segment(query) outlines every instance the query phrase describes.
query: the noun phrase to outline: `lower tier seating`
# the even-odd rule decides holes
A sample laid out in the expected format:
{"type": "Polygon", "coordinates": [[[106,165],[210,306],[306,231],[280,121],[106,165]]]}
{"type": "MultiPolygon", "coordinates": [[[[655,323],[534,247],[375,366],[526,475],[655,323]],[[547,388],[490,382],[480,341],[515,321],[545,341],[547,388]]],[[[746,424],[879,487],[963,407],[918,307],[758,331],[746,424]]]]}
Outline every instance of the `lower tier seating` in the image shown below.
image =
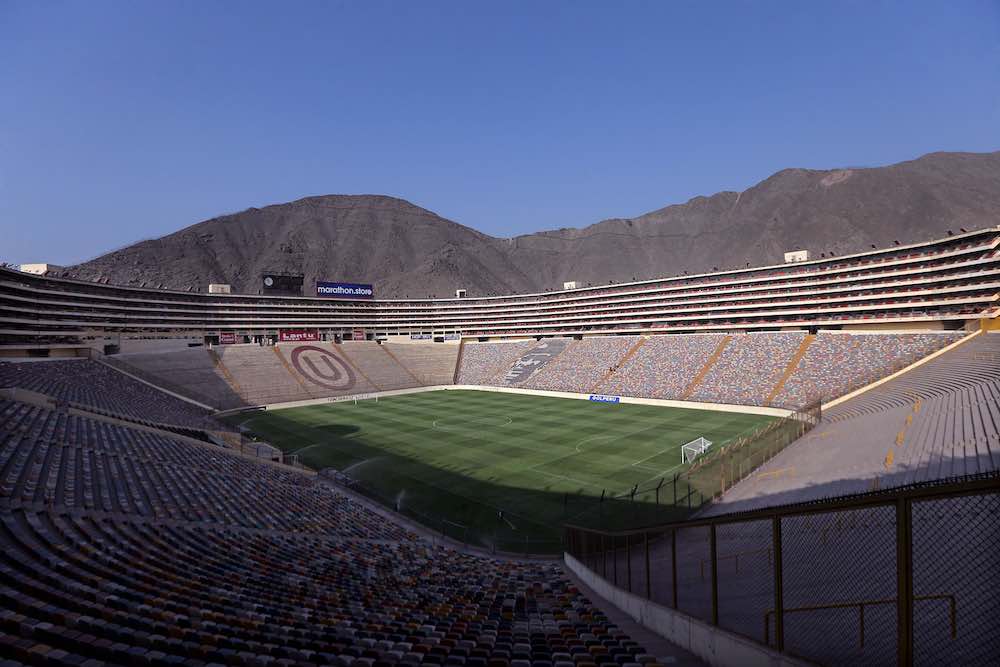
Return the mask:
{"type": "Polygon", "coordinates": [[[200,429],[217,429],[221,426],[211,418],[211,412],[158,390],[98,362],[85,359],[15,362],[0,362],[0,387],[14,387],[34,391],[89,409],[112,415],[119,415],[135,420],[200,429]]]}
{"type": "Polygon", "coordinates": [[[955,476],[1000,470],[1000,333],[982,333],[916,368],[827,410],[820,425],[735,487],[711,511],[724,512],[846,494],[955,476]]]}
{"type": "Polygon", "coordinates": [[[0,656],[27,665],[331,665],[369,667],[396,665],[446,665],[478,667],[658,667],[657,660],[616,626],[571,584],[557,563],[511,561],[467,554],[432,544],[304,473],[240,457],[230,452],[9,401],[0,401],[0,656]]]}

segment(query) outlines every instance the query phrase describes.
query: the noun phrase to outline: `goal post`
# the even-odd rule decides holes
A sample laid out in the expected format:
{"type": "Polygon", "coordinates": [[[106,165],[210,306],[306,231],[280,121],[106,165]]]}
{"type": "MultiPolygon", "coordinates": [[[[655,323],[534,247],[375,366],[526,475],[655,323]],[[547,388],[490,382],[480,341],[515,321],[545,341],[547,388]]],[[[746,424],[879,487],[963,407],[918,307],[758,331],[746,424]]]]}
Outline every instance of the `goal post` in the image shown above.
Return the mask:
{"type": "Polygon", "coordinates": [[[694,459],[703,454],[712,446],[712,442],[703,437],[700,437],[681,446],[682,464],[691,463],[694,459]]]}

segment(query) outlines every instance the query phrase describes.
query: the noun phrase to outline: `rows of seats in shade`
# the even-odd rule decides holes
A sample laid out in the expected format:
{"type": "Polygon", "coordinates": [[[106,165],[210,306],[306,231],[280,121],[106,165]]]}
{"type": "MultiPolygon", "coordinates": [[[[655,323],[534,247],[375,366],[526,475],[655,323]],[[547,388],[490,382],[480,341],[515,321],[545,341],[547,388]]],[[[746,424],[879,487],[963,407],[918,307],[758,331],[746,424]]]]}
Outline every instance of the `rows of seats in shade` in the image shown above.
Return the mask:
{"type": "Polygon", "coordinates": [[[509,342],[487,342],[465,343],[462,348],[458,374],[458,384],[475,385],[496,385],[501,383],[503,377],[515,362],[537,345],[535,340],[520,340],[509,342]]]}
{"type": "Polygon", "coordinates": [[[645,340],[635,353],[612,375],[601,389],[604,393],[645,398],[680,399],[700,369],[704,367],[723,339],[724,334],[691,334],[693,335],[652,336],[645,340]]]}
{"type": "Polygon", "coordinates": [[[586,667],[655,665],[655,659],[617,628],[572,586],[556,563],[522,563],[466,554],[434,545],[306,475],[184,441],[5,400],[0,403],[0,655],[28,664],[83,664],[88,659],[115,664],[356,665],[363,667],[424,664],[481,667],[586,667]]]}
{"type": "Polygon", "coordinates": [[[84,656],[118,664],[343,665],[467,665],[471,667],[585,667],[655,664],[655,659],[630,639],[575,589],[556,565],[506,562],[466,555],[418,541],[382,543],[341,540],[322,535],[263,535],[227,528],[167,524],[124,518],[110,519],[44,512],[5,513],[0,522],[0,600],[0,653],[25,661],[72,665],[84,656]]]}
{"type": "Polygon", "coordinates": [[[246,403],[236,390],[227,380],[218,367],[217,357],[213,351],[201,347],[197,348],[157,352],[117,355],[108,359],[109,363],[120,363],[128,369],[134,369],[159,381],[166,387],[222,410],[243,407],[246,403]]]}
{"type": "Polygon", "coordinates": [[[522,386],[532,389],[590,393],[606,377],[610,375],[633,345],[639,341],[639,336],[612,336],[608,337],[592,337],[570,342],[560,354],[533,373],[522,386]]]}
{"type": "Polygon", "coordinates": [[[220,425],[210,417],[209,411],[160,391],[95,361],[80,359],[28,362],[0,362],[0,387],[15,387],[42,393],[80,406],[90,410],[112,415],[120,415],[134,420],[204,429],[220,429],[220,425]]]}
{"type": "Polygon", "coordinates": [[[422,384],[419,380],[379,343],[372,341],[345,342],[341,346],[343,352],[353,366],[379,390],[384,391],[416,387],[422,384]]]}
{"type": "Polygon", "coordinates": [[[782,376],[802,342],[806,334],[801,332],[751,334],[733,335],[717,359],[689,396],[690,400],[736,404],[763,405],[770,393],[782,376]]]}
{"type": "Polygon", "coordinates": [[[292,531],[313,530],[360,536],[399,537],[400,529],[371,520],[361,507],[302,473],[245,459],[220,448],[201,446],[162,435],[10,401],[0,401],[0,498],[8,504],[107,512],[168,519],[222,523],[259,529],[292,531]]]}
{"type": "Polygon", "coordinates": [[[452,384],[454,380],[455,370],[459,348],[457,344],[399,344],[387,343],[382,346],[389,352],[424,385],[429,386],[452,384]]]}
{"type": "Polygon", "coordinates": [[[880,488],[1000,470],[1000,333],[981,335],[879,386],[826,410],[820,425],[762,467],[757,474],[729,491],[712,512],[738,511],[778,503],[807,501],[821,497],[869,491],[877,481],[880,488]]]}
{"type": "Polygon", "coordinates": [[[815,337],[793,373],[773,401],[773,405],[800,406],[818,399],[825,401],[841,396],[895,372],[963,337],[967,332],[951,332],[912,334],[846,334],[821,332],[815,337]]]}

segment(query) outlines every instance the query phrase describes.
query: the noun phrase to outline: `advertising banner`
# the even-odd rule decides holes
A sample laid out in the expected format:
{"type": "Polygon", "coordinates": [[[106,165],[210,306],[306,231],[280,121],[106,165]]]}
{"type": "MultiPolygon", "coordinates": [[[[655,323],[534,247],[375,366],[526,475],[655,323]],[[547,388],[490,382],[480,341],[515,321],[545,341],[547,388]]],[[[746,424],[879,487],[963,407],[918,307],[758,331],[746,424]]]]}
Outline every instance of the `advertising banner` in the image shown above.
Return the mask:
{"type": "Polygon", "coordinates": [[[318,282],[316,284],[316,295],[320,297],[336,298],[354,300],[370,300],[374,298],[373,286],[369,284],[361,284],[330,282],[318,282]]]}
{"type": "Polygon", "coordinates": [[[598,402],[613,403],[620,403],[620,396],[600,395],[590,395],[589,398],[590,401],[598,402]]]}
{"type": "Polygon", "coordinates": [[[366,339],[366,331],[363,329],[352,329],[352,340],[357,341],[366,339]]]}
{"type": "Polygon", "coordinates": [[[432,340],[432,335],[430,334],[410,334],[410,340],[432,340]]]}
{"type": "Polygon", "coordinates": [[[220,332],[218,337],[219,341],[219,344],[236,344],[236,334],[232,332],[220,332]]]}
{"type": "Polygon", "coordinates": [[[321,340],[318,331],[314,330],[279,330],[279,342],[315,342],[321,340]]]}

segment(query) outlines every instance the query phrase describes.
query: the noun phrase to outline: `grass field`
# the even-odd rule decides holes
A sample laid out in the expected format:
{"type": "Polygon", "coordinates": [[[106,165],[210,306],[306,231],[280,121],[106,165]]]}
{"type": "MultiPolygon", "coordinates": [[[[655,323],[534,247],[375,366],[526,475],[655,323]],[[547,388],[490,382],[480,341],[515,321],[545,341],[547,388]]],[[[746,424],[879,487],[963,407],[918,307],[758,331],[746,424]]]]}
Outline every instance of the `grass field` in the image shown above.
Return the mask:
{"type": "Polygon", "coordinates": [[[545,551],[541,543],[558,541],[561,525],[584,505],[593,506],[602,493],[619,494],[638,484],[648,486],[682,471],[680,445],[703,435],[718,446],[773,419],[760,415],[628,404],[615,404],[492,392],[452,390],[412,394],[366,401],[333,403],[259,413],[243,422],[251,432],[286,452],[297,453],[301,462],[317,470],[332,467],[361,482],[369,491],[438,529],[444,525],[451,534],[469,541],[516,550],[526,541],[538,544],[528,550],[545,551]]]}

